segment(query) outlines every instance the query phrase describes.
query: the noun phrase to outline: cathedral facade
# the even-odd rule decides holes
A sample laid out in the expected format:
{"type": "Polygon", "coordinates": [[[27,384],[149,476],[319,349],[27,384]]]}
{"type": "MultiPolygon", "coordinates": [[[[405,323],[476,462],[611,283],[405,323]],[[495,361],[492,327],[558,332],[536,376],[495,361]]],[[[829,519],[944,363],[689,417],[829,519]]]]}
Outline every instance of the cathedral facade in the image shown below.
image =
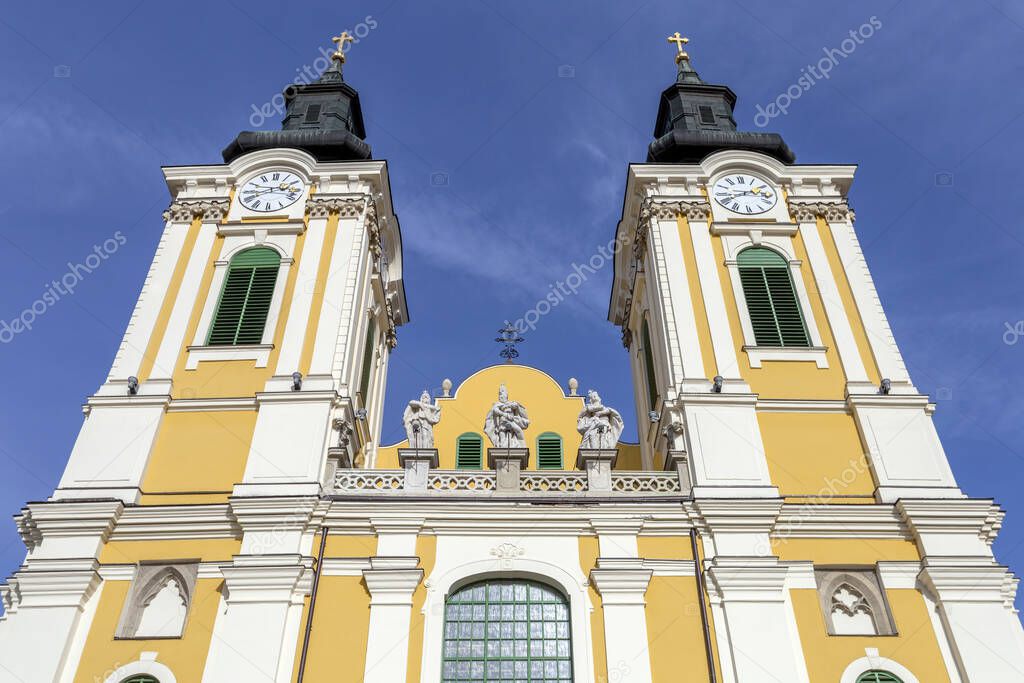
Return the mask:
{"type": "Polygon", "coordinates": [[[392,205],[387,166],[367,146],[359,95],[342,77],[344,33],[331,65],[316,82],[288,89],[282,130],[243,132],[223,151],[224,164],[163,168],[171,199],[156,254],[107,378],[85,405],[85,419],[61,480],[48,500],[27,503],[14,519],[28,551],[24,563],[0,588],[0,682],[9,683],[225,683],[239,681],[666,683],[1005,683],[1024,680],[1024,632],[1013,605],[1018,580],[991,553],[1004,513],[992,500],[968,498],[959,488],[933,424],[934,405],[914,387],[887,321],[857,237],[848,198],[855,166],[799,164],[780,135],[736,130],[733,91],[700,78],[676,35],[678,77],[662,94],[647,162],[628,167],[608,317],[620,330],[632,372],[639,443],[622,443],[623,415],[595,392],[513,361],[481,369],[457,385],[440,376],[442,395],[411,397],[403,416],[407,440],[380,444],[386,378],[399,327],[408,322],[400,225],[392,205]]]}

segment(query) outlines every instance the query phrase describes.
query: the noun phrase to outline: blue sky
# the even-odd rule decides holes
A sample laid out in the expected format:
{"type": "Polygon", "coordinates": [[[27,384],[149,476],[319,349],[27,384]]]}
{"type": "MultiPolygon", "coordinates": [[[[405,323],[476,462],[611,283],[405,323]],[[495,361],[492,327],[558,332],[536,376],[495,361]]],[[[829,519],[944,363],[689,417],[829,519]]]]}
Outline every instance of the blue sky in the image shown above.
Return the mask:
{"type": "MultiPolygon", "coordinates": [[[[612,235],[619,216],[627,162],[644,160],[661,91],[675,76],[668,33],[687,33],[695,66],[708,81],[729,84],[738,95],[737,121],[753,130],[755,113],[800,78],[801,70],[875,16],[881,28],[767,127],[782,133],[802,163],[859,163],[851,198],[862,243],[896,335],[918,388],[938,399],[937,425],[959,482],[971,496],[996,498],[1010,513],[997,545],[998,559],[1024,571],[1024,508],[1018,492],[1024,479],[1020,385],[1024,335],[1017,344],[1016,323],[1024,318],[1019,157],[1023,154],[1024,5],[995,0],[971,3],[681,2],[448,2],[399,0],[349,3],[185,2],[144,2],[14,3],[0,17],[0,238],[4,268],[0,319],[10,321],[96,246],[121,231],[127,241],[25,331],[0,346],[0,372],[7,378],[0,399],[0,510],[13,515],[26,500],[43,500],[53,491],[81,423],[80,405],[105,377],[153,254],[168,199],[160,165],[218,163],[220,150],[248,123],[253,109],[272,99],[342,29],[375,24],[351,51],[345,77],[360,91],[373,155],[389,162],[395,205],[402,223],[411,324],[402,329],[392,364],[384,442],[400,439],[400,405],[409,397],[498,360],[494,334],[504,318],[518,318],[612,235]]],[[[611,269],[605,269],[541,321],[521,348],[523,362],[540,367],[562,382],[572,375],[622,410],[635,437],[628,359],[606,314],[611,269]]],[[[13,523],[0,524],[0,575],[9,575],[24,557],[13,523]]]]}

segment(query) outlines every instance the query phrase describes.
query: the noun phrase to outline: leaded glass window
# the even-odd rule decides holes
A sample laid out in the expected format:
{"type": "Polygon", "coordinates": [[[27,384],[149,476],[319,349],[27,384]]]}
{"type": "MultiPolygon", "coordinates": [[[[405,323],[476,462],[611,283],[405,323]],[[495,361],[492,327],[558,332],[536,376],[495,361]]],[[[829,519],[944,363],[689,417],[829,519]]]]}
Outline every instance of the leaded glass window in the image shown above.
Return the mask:
{"type": "Polygon", "coordinates": [[[860,675],[857,679],[856,683],[902,683],[902,680],[896,676],[886,671],[878,670],[872,670],[860,675]]]}
{"type": "Polygon", "coordinates": [[[488,580],[467,586],[452,594],[446,602],[442,668],[442,682],[449,683],[503,681],[572,683],[572,666],[570,628],[567,600],[561,593],[541,583],[518,580],[488,580]]]}

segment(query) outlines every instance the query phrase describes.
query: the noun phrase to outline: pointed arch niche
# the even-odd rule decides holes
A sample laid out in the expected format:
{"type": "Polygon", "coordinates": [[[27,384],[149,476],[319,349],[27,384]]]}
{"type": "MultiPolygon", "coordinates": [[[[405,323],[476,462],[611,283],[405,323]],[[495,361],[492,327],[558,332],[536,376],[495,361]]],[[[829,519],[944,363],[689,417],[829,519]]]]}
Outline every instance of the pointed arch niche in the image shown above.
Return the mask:
{"type": "Polygon", "coordinates": [[[176,564],[139,564],[123,609],[116,637],[122,639],[180,638],[184,632],[193,597],[198,568],[196,563],[176,564]]]}
{"type": "Polygon", "coordinates": [[[815,570],[821,607],[829,635],[895,635],[895,630],[885,596],[875,571],[857,569],[815,570]]]}

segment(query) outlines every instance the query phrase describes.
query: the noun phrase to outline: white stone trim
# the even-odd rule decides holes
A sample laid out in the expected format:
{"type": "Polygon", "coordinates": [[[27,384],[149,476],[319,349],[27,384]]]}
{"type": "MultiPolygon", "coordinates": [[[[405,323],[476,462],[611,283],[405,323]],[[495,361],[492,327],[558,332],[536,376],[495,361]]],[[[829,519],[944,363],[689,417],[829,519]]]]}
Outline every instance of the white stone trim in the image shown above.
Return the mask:
{"type": "Polygon", "coordinates": [[[272,343],[253,345],[219,346],[191,346],[187,347],[188,354],[185,368],[189,370],[195,370],[200,362],[207,361],[255,360],[255,368],[262,368],[267,366],[270,354],[273,348],[272,343]]]}
{"type": "MultiPolygon", "coordinates": [[[[698,220],[690,224],[690,229],[698,275],[718,373],[727,379],[741,380],[732,333],[727,314],[721,280],[707,225],[698,220]]],[[[742,388],[737,385],[734,390],[738,391],[742,388]]]]}
{"type": "Polygon", "coordinates": [[[127,664],[116,669],[105,679],[103,683],[120,683],[131,676],[150,675],[154,677],[161,683],[176,683],[176,679],[171,669],[156,661],[158,653],[154,652],[141,652],[138,661],[127,664]]]}
{"type": "Polygon", "coordinates": [[[165,331],[158,350],[151,375],[151,379],[171,379],[178,356],[182,350],[189,319],[196,304],[203,273],[210,255],[216,235],[216,225],[205,222],[199,226],[199,234],[189,258],[165,331]]]}
{"type": "MultiPolygon", "coordinates": [[[[827,348],[819,346],[805,347],[773,347],[751,346],[743,345],[743,351],[747,353],[751,368],[761,368],[763,361],[813,361],[819,369],[829,368],[827,357],[827,348]]],[[[744,302],[743,315],[747,315],[744,302]]]]}
{"type": "Polygon", "coordinates": [[[876,648],[865,648],[866,656],[851,662],[846,668],[841,676],[840,683],[856,683],[857,678],[862,674],[875,669],[887,671],[897,676],[905,683],[919,683],[919,679],[908,669],[894,660],[880,656],[876,648]]]}
{"type": "Polygon", "coordinates": [[[868,382],[868,375],[864,365],[854,336],[850,319],[841,299],[837,283],[837,273],[833,273],[829,263],[821,240],[816,221],[812,220],[800,222],[800,231],[819,293],[848,382],[868,382]]]}
{"type": "Polygon", "coordinates": [[[118,379],[124,380],[137,374],[152,334],[187,235],[188,225],[167,221],[144,284],[110,371],[107,381],[118,379]]]}
{"type": "MultiPolygon", "coordinates": [[[[646,271],[651,277],[645,278],[645,291],[648,308],[662,312],[664,319],[661,326],[656,320],[649,321],[652,337],[659,337],[663,329],[668,331],[665,347],[671,359],[665,363],[669,372],[664,374],[658,373],[666,383],[673,384],[685,378],[704,378],[705,372],[691,295],[677,219],[669,220],[652,220],[652,232],[648,258],[653,267],[646,271]]],[[[652,356],[657,359],[661,354],[659,349],[652,349],[652,356]]],[[[642,374],[635,377],[646,377],[642,374]]]]}
{"type": "Polygon", "coordinates": [[[287,376],[299,369],[299,363],[306,336],[316,332],[307,329],[321,261],[324,257],[322,253],[326,234],[327,217],[309,217],[307,230],[304,240],[303,252],[298,267],[296,282],[275,372],[277,376],[287,376]]]}

